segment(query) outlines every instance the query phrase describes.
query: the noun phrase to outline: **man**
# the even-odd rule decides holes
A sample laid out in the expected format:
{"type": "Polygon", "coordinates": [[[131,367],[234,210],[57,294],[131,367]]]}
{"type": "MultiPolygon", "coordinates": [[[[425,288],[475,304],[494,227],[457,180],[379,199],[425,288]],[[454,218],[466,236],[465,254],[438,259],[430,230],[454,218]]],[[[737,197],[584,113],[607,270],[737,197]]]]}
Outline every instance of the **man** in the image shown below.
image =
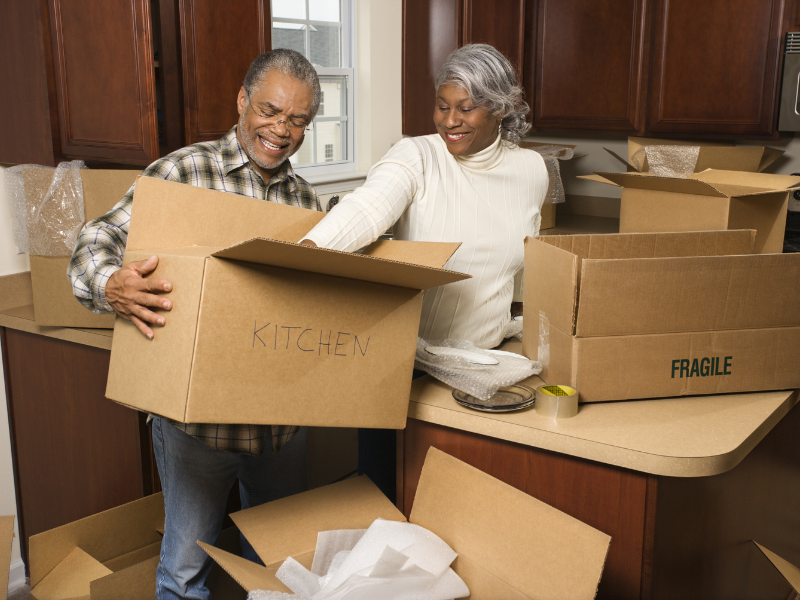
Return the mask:
{"type": "MultiPolygon", "coordinates": [[[[305,486],[305,436],[297,427],[174,423],[160,416],[151,416],[154,448],[165,499],[166,522],[156,585],[157,600],[211,598],[204,584],[212,563],[195,541],[199,540],[214,544],[218,539],[229,491],[238,476],[243,508],[302,491],[305,486]]],[[[237,98],[239,123],[220,140],[188,146],[152,163],[142,175],[155,177],[310,209],[321,210],[314,188],[294,173],[288,159],[302,145],[305,131],[318,111],[321,94],[315,69],[300,53],[281,48],[258,56],[251,64],[237,98]]],[[[120,267],[127,237],[134,188],[106,215],[87,224],[80,236],[68,270],[75,295],[82,304],[97,313],[113,312],[130,321],[148,338],[154,338],[153,327],[164,327],[167,318],[151,309],[171,310],[170,281],[144,277],[156,269],[158,256],[120,267]]],[[[243,555],[255,561],[255,553],[242,537],[243,555]]]]}

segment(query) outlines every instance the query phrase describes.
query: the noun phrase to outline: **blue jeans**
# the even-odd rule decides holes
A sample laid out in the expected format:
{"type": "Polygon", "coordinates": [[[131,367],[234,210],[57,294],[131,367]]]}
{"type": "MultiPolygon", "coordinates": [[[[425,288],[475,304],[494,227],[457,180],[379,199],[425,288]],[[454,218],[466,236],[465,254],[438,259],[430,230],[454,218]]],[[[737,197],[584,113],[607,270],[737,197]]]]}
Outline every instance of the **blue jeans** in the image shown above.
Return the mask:
{"type": "MultiPolygon", "coordinates": [[[[153,444],[165,501],[165,528],[156,580],[156,600],[209,600],[211,596],[205,582],[213,562],[196,542],[201,541],[213,545],[217,543],[224,517],[228,497],[233,484],[238,477],[243,509],[306,490],[306,446],[307,428],[302,428],[276,455],[271,454],[269,444],[260,457],[226,452],[211,448],[159,417],[152,420],[153,444]]],[[[258,560],[255,553],[242,536],[243,555],[251,560],[258,560]]]]}

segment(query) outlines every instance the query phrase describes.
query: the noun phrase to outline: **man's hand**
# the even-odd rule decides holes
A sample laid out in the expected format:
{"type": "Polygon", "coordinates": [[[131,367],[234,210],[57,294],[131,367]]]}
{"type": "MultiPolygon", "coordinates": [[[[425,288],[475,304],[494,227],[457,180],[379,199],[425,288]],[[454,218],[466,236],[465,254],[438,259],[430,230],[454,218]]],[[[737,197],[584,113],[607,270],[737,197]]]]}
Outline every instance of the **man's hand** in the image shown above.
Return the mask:
{"type": "Polygon", "coordinates": [[[148,324],[164,326],[165,318],[151,311],[148,307],[154,307],[168,310],[172,308],[172,301],[155,294],[166,293],[172,291],[172,285],[169,281],[154,279],[145,279],[144,276],[152,272],[158,265],[158,256],[151,256],[148,260],[133,262],[114,273],[109,279],[106,285],[106,298],[109,303],[120,316],[134,323],[139,330],[151,340],[154,334],[148,324]]]}

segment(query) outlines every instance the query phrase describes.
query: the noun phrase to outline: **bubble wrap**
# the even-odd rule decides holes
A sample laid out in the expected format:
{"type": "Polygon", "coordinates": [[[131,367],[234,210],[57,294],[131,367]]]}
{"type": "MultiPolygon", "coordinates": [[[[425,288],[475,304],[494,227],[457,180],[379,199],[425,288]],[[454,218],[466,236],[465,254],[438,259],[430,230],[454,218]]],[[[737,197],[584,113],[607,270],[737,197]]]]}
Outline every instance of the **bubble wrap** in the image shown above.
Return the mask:
{"type": "Polygon", "coordinates": [[[39,256],[67,256],[71,254],[85,219],[82,181],[79,170],[85,167],[83,161],[60,162],[50,181],[51,169],[37,165],[18,165],[7,170],[5,175],[6,191],[11,203],[15,243],[22,251],[39,256]],[[41,182],[37,189],[26,189],[24,170],[34,169],[28,176],[29,180],[41,182]],[[49,180],[49,187],[43,191],[49,180]]]}
{"type": "Polygon", "coordinates": [[[642,171],[646,157],[650,173],[657,176],[684,178],[691,176],[694,171],[700,151],[700,146],[680,145],[649,145],[641,148],[631,156],[631,162],[638,170],[642,171]]]}
{"type": "Polygon", "coordinates": [[[563,203],[565,200],[565,194],[560,172],[559,160],[570,160],[574,154],[573,149],[567,147],[555,145],[546,145],[530,148],[541,155],[547,169],[549,181],[547,192],[544,203],[563,203]]]}
{"type": "Polygon", "coordinates": [[[515,318],[510,321],[508,326],[504,334],[504,338],[507,339],[513,337],[515,337],[521,341],[522,340],[523,322],[523,317],[520,316],[515,318]]]}
{"type": "Polygon", "coordinates": [[[497,355],[475,347],[471,342],[464,340],[425,340],[418,338],[415,364],[415,368],[425,371],[437,379],[455,388],[482,400],[489,400],[502,387],[514,384],[524,379],[540,373],[542,368],[538,362],[497,355]],[[429,353],[424,349],[429,346],[442,346],[461,349],[487,355],[500,361],[498,365],[478,365],[469,363],[463,357],[437,356],[429,353]]]}
{"type": "Polygon", "coordinates": [[[319,533],[314,561],[310,571],[291,557],[285,560],[276,573],[277,578],[295,593],[289,594],[259,590],[250,593],[248,600],[395,600],[448,600],[469,596],[468,588],[449,566],[457,555],[447,544],[430,531],[413,524],[378,519],[366,530],[347,530],[319,533]]]}

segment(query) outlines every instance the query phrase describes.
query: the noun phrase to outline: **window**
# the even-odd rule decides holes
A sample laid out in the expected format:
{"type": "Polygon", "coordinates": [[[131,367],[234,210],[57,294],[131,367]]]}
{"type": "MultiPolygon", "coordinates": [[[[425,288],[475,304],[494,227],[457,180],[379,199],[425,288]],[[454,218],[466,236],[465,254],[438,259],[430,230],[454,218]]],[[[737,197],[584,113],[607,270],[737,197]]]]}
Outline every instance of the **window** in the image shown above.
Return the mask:
{"type": "Polygon", "coordinates": [[[324,172],[351,170],[355,168],[354,129],[354,71],[352,62],[351,15],[351,0],[272,0],[272,32],[273,48],[292,48],[307,57],[317,70],[322,90],[320,107],[312,130],[307,132],[303,146],[291,159],[292,165],[304,175],[320,174],[324,172]]]}

